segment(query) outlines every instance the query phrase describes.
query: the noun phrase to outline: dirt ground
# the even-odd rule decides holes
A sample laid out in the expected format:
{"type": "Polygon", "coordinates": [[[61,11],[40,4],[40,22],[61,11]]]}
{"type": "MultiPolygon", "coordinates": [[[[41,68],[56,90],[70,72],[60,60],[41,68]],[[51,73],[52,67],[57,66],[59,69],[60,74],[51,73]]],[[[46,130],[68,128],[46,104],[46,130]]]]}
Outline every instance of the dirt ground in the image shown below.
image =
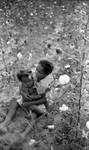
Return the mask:
{"type": "MultiPolygon", "coordinates": [[[[41,59],[46,59],[51,61],[54,65],[54,69],[51,75],[43,81],[43,88],[51,84],[51,89],[46,96],[48,101],[50,105],[50,111],[48,115],[43,115],[37,120],[33,120],[26,118],[26,115],[22,109],[18,110],[14,119],[8,127],[8,131],[6,134],[0,133],[0,150],[76,150],[88,150],[89,146],[89,79],[89,14],[89,1],[71,0],[64,0],[66,1],[58,0],[51,0],[47,1],[39,0],[14,0],[14,2],[11,0],[1,0],[0,7],[0,122],[3,122],[8,112],[11,100],[14,96],[17,100],[18,98],[19,86],[20,84],[16,77],[17,72],[21,69],[31,69],[34,71],[37,64],[41,59]],[[27,135],[26,133],[27,129],[29,131],[27,135]],[[67,75],[64,78],[63,75],[67,75]],[[61,81],[61,76],[63,78],[61,81]]],[[[39,109],[45,110],[41,105],[39,109]]]]}

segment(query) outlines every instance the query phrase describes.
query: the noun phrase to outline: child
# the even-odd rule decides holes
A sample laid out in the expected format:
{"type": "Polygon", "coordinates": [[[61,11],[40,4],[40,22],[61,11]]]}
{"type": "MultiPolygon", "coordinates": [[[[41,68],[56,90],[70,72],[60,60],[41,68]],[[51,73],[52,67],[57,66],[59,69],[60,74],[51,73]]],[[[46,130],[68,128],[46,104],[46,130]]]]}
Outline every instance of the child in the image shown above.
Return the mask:
{"type": "MultiPolygon", "coordinates": [[[[41,60],[38,65],[36,69],[35,74],[34,74],[30,71],[20,71],[17,75],[18,80],[22,83],[21,87],[20,88],[20,93],[22,97],[22,103],[21,107],[28,109],[29,109],[34,113],[35,113],[37,117],[38,117],[44,113],[38,108],[38,105],[44,104],[47,110],[48,108],[48,104],[46,98],[46,90],[44,93],[40,94],[38,94],[37,89],[37,83],[38,83],[47,76],[53,71],[53,64],[50,62],[46,60],[41,60]]],[[[8,113],[4,122],[2,124],[1,122],[0,129],[4,132],[8,131],[7,130],[7,126],[13,118],[19,105],[15,98],[13,98],[13,100],[11,102],[10,109],[8,113]]]]}

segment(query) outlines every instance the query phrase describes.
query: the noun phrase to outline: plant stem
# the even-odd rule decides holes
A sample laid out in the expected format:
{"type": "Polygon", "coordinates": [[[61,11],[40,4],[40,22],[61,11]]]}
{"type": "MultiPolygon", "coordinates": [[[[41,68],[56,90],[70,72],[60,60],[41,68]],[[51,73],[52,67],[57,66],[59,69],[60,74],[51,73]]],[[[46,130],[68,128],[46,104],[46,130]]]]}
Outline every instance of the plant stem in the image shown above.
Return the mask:
{"type": "Polygon", "coordinates": [[[80,84],[80,91],[79,98],[79,102],[78,115],[78,122],[77,122],[79,125],[80,121],[80,116],[81,104],[82,92],[82,87],[83,75],[84,66],[83,63],[85,56],[85,51],[82,55],[82,57],[81,64],[82,62],[81,67],[81,71],[80,84]]]}

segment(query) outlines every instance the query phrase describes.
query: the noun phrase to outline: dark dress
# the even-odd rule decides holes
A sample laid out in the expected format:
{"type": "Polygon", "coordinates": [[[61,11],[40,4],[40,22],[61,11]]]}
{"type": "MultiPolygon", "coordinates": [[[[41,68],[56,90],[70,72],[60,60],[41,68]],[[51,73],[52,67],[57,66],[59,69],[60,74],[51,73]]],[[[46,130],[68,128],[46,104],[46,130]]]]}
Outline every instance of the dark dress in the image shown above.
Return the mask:
{"type": "MultiPolygon", "coordinates": [[[[21,83],[20,92],[21,96],[22,94],[23,99],[25,102],[28,101],[28,100],[25,96],[25,94],[29,96],[33,95],[37,96],[35,95],[38,95],[37,90],[34,84],[34,79],[31,71],[30,74],[31,78],[29,80],[28,74],[27,74],[20,72],[17,74],[17,79],[18,77],[19,81],[21,81],[22,85],[21,83]],[[25,76],[28,78],[28,81],[24,83],[22,80],[22,77],[25,76]]],[[[31,100],[33,99],[29,99],[29,102],[31,100]]]]}
{"type": "MultiPolygon", "coordinates": [[[[27,74],[24,72],[19,72],[17,75],[17,77],[22,84],[21,83],[20,92],[21,96],[22,94],[23,99],[23,103],[26,102],[30,102],[34,100],[30,98],[26,98],[26,95],[30,96],[34,96],[39,97],[39,95],[37,91],[37,89],[35,85],[35,83],[32,72],[29,72],[30,78],[29,80],[28,74],[27,74]],[[22,76],[26,76],[28,79],[28,81],[24,83],[22,80],[22,76]]],[[[36,113],[37,115],[38,113],[38,116],[43,113],[37,108],[37,105],[32,105],[30,108],[31,111],[36,113]]],[[[44,99],[45,103],[44,104],[47,109],[47,103],[45,95],[44,94],[44,98],[43,96],[42,99],[44,99]]],[[[39,98],[37,99],[36,97],[36,102],[38,100],[42,98],[39,98]]],[[[27,109],[29,108],[28,106],[27,109]]]]}

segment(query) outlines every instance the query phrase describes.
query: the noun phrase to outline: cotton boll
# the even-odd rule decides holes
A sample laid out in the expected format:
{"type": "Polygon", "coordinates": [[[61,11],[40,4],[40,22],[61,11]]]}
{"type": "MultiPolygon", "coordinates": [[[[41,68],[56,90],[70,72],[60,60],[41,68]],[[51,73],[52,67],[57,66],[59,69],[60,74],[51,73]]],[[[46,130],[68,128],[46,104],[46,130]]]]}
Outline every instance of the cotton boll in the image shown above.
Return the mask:
{"type": "Polygon", "coordinates": [[[31,144],[31,146],[37,142],[33,139],[31,139],[29,143],[30,146],[31,144]]]}
{"type": "Polygon", "coordinates": [[[65,75],[61,75],[59,79],[59,83],[62,85],[68,84],[70,80],[70,77],[68,75],[64,74],[65,75]]]}
{"type": "Polygon", "coordinates": [[[89,130],[89,121],[86,122],[86,126],[89,130]]]}
{"type": "Polygon", "coordinates": [[[83,128],[82,133],[82,137],[86,138],[87,140],[88,138],[89,130],[87,133],[83,128]]]}
{"type": "Polygon", "coordinates": [[[49,99],[48,100],[49,106],[50,106],[54,103],[53,100],[49,99]]]}
{"type": "Polygon", "coordinates": [[[43,28],[46,30],[49,28],[46,26],[43,28]]]}
{"type": "Polygon", "coordinates": [[[7,41],[7,44],[10,44],[10,41],[7,41]]]}
{"type": "Polygon", "coordinates": [[[46,113],[46,110],[44,105],[41,105],[37,107],[39,108],[39,109],[45,113],[46,113]]]}
{"type": "Polygon", "coordinates": [[[86,60],[85,63],[85,65],[89,65],[89,60],[86,60]]]}
{"type": "Polygon", "coordinates": [[[48,129],[54,129],[56,127],[53,125],[48,125],[48,127],[47,125],[48,129]]]}
{"type": "Polygon", "coordinates": [[[20,51],[17,55],[18,59],[20,60],[22,57],[22,55],[20,51]]]}
{"type": "Polygon", "coordinates": [[[2,81],[2,75],[0,75],[0,81],[2,81]]]}
{"type": "Polygon", "coordinates": [[[31,16],[35,15],[31,12],[30,15],[31,16]]]}
{"type": "Polygon", "coordinates": [[[29,59],[30,61],[32,57],[32,53],[29,53],[29,59]]]}
{"type": "Polygon", "coordinates": [[[63,104],[62,107],[59,108],[60,111],[67,111],[69,109],[67,105],[63,104]]]}
{"type": "Polygon", "coordinates": [[[85,6],[87,6],[87,3],[83,3],[85,2],[81,3],[85,6]]]}
{"type": "Polygon", "coordinates": [[[64,66],[66,67],[64,68],[70,68],[70,65],[68,64],[64,66]]]}

